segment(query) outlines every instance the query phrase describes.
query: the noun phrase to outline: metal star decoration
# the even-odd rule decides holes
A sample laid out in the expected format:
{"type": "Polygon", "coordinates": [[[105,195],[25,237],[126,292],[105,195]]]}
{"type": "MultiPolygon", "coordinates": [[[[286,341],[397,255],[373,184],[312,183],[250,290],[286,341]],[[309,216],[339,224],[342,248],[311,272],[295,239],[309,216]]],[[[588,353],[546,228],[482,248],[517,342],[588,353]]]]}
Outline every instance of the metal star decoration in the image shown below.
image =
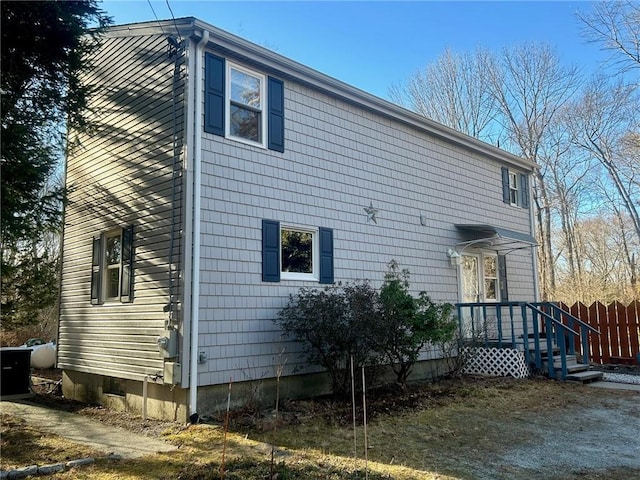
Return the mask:
{"type": "Polygon", "coordinates": [[[372,221],[377,224],[376,214],[377,215],[378,214],[378,210],[377,209],[373,207],[372,202],[370,202],[370,206],[369,207],[365,207],[364,210],[367,214],[367,222],[372,221]]]}

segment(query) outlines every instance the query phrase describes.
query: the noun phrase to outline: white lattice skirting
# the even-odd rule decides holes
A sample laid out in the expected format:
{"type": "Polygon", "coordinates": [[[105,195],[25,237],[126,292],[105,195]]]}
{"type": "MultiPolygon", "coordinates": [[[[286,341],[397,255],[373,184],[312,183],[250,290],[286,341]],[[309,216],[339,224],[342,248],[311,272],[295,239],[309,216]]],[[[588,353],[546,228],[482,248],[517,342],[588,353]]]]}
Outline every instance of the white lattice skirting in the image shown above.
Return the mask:
{"type": "Polygon", "coordinates": [[[463,349],[463,354],[465,358],[463,373],[496,376],[511,376],[517,378],[527,378],[530,374],[529,368],[526,364],[524,356],[524,352],[513,349],[505,348],[488,348],[478,347],[472,348],[468,347],[463,349]]]}

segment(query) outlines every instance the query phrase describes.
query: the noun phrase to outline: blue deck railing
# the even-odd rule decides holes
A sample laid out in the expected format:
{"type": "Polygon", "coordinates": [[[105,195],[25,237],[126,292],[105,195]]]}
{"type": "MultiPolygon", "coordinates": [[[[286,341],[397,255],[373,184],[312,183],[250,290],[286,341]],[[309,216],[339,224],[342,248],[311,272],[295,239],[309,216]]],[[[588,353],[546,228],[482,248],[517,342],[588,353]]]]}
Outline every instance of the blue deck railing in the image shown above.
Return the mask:
{"type": "Polygon", "coordinates": [[[576,355],[576,343],[580,346],[581,363],[589,365],[589,332],[599,334],[600,332],[563,309],[557,304],[553,302],[479,302],[456,304],[462,340],[480,346],[502,348],[508,347],[524,351],[526,364],[533,365],[540,371],[543,366],[543,352],[547,353],[547,361],[548,375],[552,378],[557,378],[553,358],[554,351],[560,353],[561,366],[560,370],[563,380],[567,375],[567,355],[576,355]]]}

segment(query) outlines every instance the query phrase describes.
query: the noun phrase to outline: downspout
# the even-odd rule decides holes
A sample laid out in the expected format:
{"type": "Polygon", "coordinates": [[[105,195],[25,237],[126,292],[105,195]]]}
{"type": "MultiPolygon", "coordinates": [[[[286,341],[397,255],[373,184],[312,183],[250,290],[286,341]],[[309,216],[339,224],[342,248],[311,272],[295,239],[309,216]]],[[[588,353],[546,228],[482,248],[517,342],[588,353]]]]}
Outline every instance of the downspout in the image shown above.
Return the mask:
{"type": "Polygon", "coordinates": [[[204,30],[201,38],[196,45],[194,64],[195,68],[194,117],[193,152],[194,187],[193,194],[194,199],[193,212],[193,242],[192,251],[193,259],[192,264],[191,309],[191,349],[189,391],[189,406],[190,416],[197,414],[198,368],[199,305],[200,251],[200,231],[201,197],[202,123],[203,75],[202,76],[204,51],[209,39],[209,32],[204,30]]]}
{"type": "MultiPolygon", "coordinates": [[[[537,251],[535,246],[532,250],[532,259],[534,291],[534,302],[540,302],[539,291],[538,264],[537,259],[537,251]]],[[[529,191],[529,206],[530,228],[531,234],[535,240],[536,237],[536,231],[534,214],[533,207],[534,203],[533,200],[533,175],[529,175],[528,181],[530,186],[529,191]]]]}

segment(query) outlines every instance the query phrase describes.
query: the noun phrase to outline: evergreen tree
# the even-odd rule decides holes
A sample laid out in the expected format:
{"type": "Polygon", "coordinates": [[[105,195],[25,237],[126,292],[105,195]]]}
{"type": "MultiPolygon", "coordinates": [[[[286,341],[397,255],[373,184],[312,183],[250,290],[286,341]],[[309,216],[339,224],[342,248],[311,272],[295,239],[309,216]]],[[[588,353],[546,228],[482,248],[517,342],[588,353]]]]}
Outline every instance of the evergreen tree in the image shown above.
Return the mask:
{"type": "Polygon", "coordinates": [[[61,184],[53,185],[49,182],[64,156],[67,145],[66,133],[69,129],[80,130],[87,129],[86,106],[92,88],[80,83],[80,76],[90,65],[88,58],[98,45],[100,31],[111,22],[98,7],[95,0],[83,1],[2,1],[0,5],[2,18],[0,83],[1,93],[0,167],[1,189],[0,248],[2,276],[2,319],[5,326],[24,322],[26,318],[37,320],[32,311],[51,303],[55,297],[55,253],[47,250],[44,239],[52,232],[58,232],[61,224],[64,189],[61,184]]]}

